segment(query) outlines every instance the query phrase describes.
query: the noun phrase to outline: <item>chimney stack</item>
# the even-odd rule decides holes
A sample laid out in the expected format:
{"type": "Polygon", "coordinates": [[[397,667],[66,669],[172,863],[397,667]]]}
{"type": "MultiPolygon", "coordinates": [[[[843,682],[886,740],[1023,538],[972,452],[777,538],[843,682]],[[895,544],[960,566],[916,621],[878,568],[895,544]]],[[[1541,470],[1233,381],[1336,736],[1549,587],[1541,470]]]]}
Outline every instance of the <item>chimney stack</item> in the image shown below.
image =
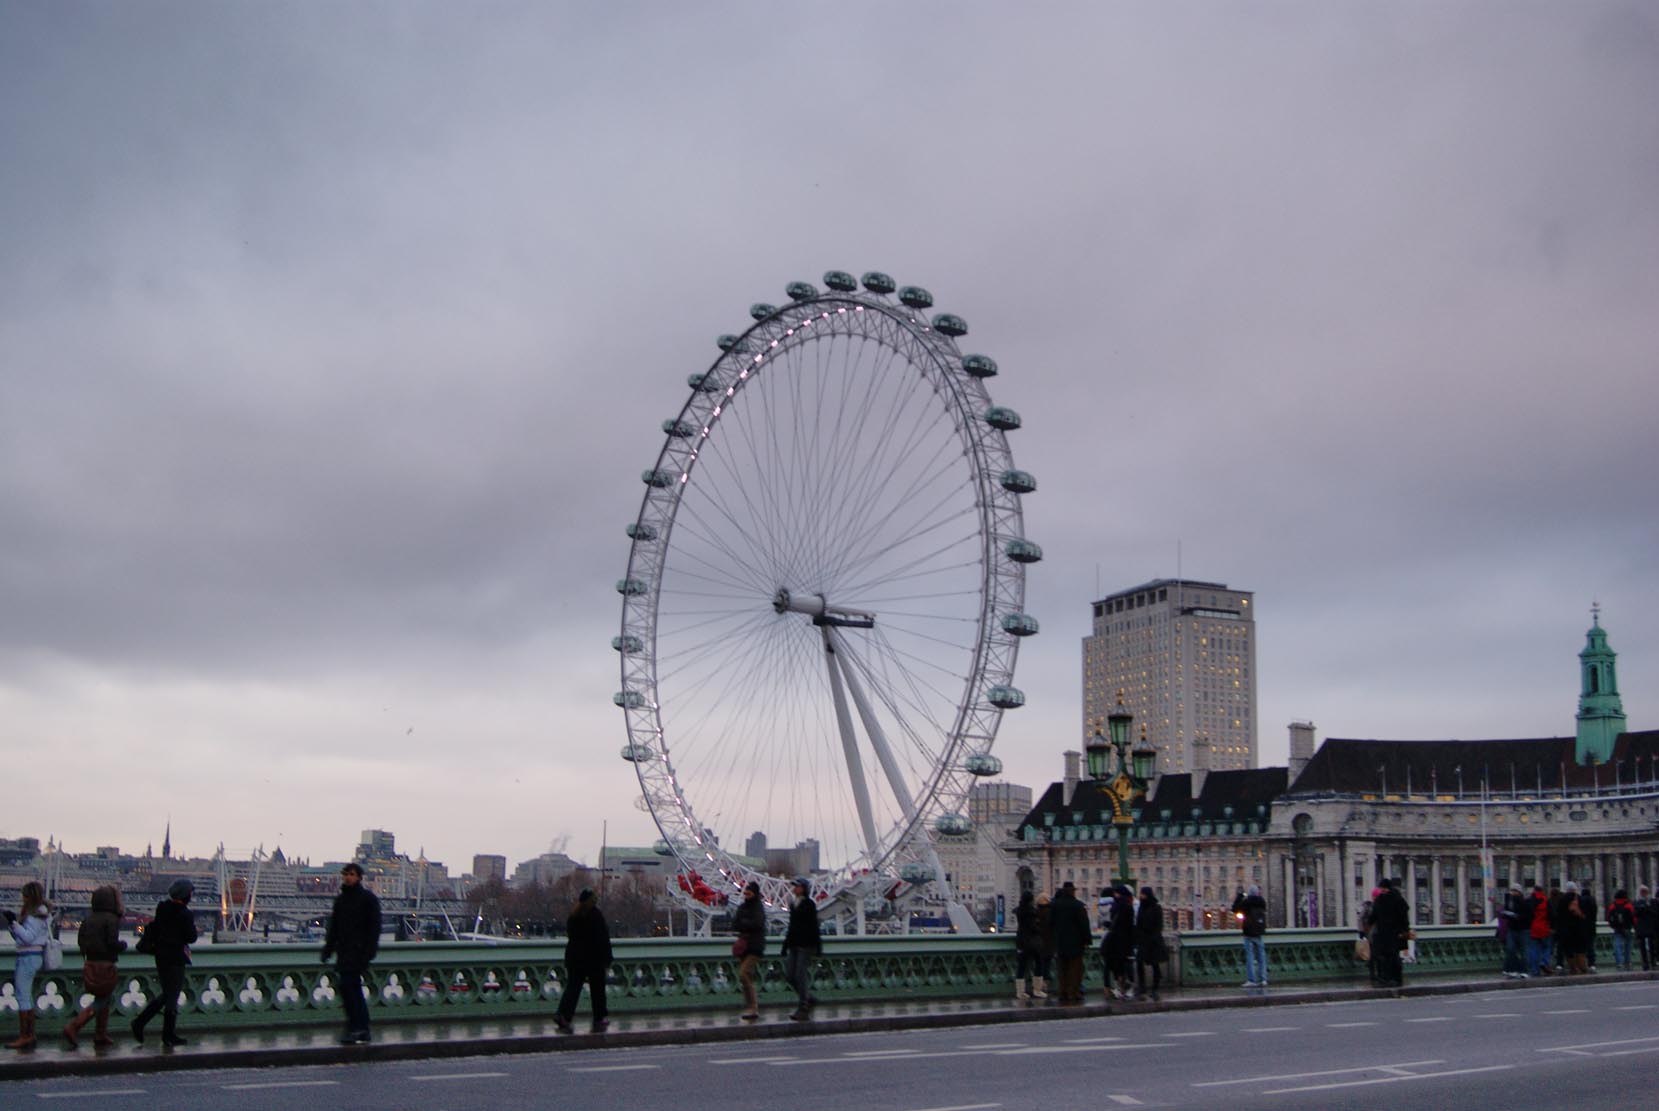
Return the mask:
{"type": "Polygon", "coordinates": [[[1209,739],[1201,736],[1193,739],[1192,750],[1191,795],[1195,802],[1199,797],[1211,768],[1211,749],[1209,739]]]}
{"type": "Polygon", "coordinates": [[[1315,745],[1315,725],[1311,722],[1292,722],[1289,726],[1289,748],[1288,771],[1289,784],[1293,786],[1313,757],[1315,745]]]}
{"type": "Polygon", "coordinates": [[[1070,806],[1076,789],[1081,778],[1081,753],[1073,750],[1063,752],[1064,766],[1063,791],[1063,805],[1070,806]]]}

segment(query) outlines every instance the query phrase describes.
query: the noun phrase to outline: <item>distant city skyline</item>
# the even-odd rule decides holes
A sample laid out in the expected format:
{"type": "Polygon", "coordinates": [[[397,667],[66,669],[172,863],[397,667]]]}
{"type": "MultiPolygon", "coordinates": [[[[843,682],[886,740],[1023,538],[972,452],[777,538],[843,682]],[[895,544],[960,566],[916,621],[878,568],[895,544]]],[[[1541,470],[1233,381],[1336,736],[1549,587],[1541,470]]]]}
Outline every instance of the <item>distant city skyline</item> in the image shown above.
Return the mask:
{"type": "MultiPolygon", "coordinates": [[[[994,749],[1009,782],[1043,784],[1078,737],[1083,695],[1077,649],[1104,589],[1173,576],[1247,585],[1268,615],[1256,626],[1258,761],[1283,763],[1287,722],[1313,721],[1320,736],[1421,739],[1573,736],[1576,653],[1599,600],[1632,730],[1658,723],[1659,487],[1652,482],[1659,290],[1659,12],[1616,0],[1533,6],[1522,19],[1473,0],[1428,5],[996,4],[967,0],[948,9],[855,7],[801,29],[736,7],[533,6],[507,10],[282,6],[0,5],[0,225],[0,748],[8,762],[0,836],[56,836],[74,846],[159,844],[169,814],[176,852],[283,850],[320,860],[374,827],[457,868],[477,853],[598,859],[601,845],[652,846],[617,707],[619,598],[642,481],[722,334],[745,330],[751,303],[786,301],[785,283],[874,268],[926,288],[999,368],[993,395],[1024,419],[1008,436],[1015,465],[1037,483],[1022,499],[1025,536],[1042,547],[1023,604],[1042,629],[1021,641],[1015,678],[1026,704],[1004,716],[994,749]],[[744,80],[707,65],[744,42],[744,80]]],[[[729,813],[699,814],[730,847],[750,835],[729,813]]]]}

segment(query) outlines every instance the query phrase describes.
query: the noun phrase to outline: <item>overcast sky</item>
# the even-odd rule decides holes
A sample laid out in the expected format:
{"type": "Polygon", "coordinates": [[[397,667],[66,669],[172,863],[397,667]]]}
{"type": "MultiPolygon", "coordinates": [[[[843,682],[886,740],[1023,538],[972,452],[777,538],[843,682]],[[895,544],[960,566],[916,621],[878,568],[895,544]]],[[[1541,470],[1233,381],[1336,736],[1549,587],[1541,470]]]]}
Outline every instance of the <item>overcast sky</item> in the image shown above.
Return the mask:
{"type": "Polygon", "coordinates": [[[342,860],[368,826],[463,871],[476,851],[526,859],[566,835],[573,855],[656,838],[625,762],[613,636],[640,478],[719,334],[748,326],[747,306],[835,267],[926,285],[1003,367],[992,393],[1025,417],[1011,447],[1041,488],[1025,500],[1026,532],[1046,549],[1026,596],[1044,631],[1024,645],[1016,677],[1030,704],[1005,718],[997,746],[1012,780],[1043,787],[1081,736],[1081,646],[1096,596],[1181,571],[1257,592],[1261,755],[1282,763],[1290,720],[1313,719],[1321,737],[1502,738],[1571,735],[1583,634],[1600,600],[1632,728],[1659,727],[1659,482],[1659,11],[1647,3],[505,4],[0,3],[0,836],[56,835],[74,850],[159,843],[169,814],[180,851],[271,849],[342,860]]]}

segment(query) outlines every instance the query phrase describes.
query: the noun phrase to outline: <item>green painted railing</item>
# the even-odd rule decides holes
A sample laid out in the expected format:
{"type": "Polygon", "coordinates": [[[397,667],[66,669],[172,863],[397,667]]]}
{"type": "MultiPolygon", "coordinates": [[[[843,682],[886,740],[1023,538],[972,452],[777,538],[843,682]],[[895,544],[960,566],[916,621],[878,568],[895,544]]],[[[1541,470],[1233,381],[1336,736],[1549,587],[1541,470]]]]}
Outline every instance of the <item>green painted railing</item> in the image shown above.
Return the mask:
{"type": "MultiPolygon", "coordinates": [[[[377,1019],[414,1021],[549,1015],[563,989],[563,942],[387,943],[367,976],[368,997],[377,1019]]],[[[897,938],[829,938],[815,969],[815,993],[826,1002],[879,1003],[931,999],[1008,999],[1015,965],[1011,935],[977,936],[928,935],[897,938]]],[[[187,973],[181,1012],[197,1028],[333,1022],[339,1018],[338,974],[319,962],[319,945],[203,946],[187,973]]],[[[617,1013],[738,1008],[740,995],[729,939],[618,939],[607,1001],[617,1013]]],[[[1365,981],[1366,967],[1354,959],[1355,932],[1344,929],[1268,931],[1269,976],[1273,983],[1365,981]]],[[[1495,973],[1501,965],[1501,951],[1489,927],[1417,927],[1416,972],[1495,973]]],[[[1169,982],[1197,986],[1235,985],[1244,977],[1242,946],[1237,932],[1193,932],[1172,940],[1169,982]]],[[[78,957],[70,957],[64,970],[38,975],[34,987],[43,1030],[54,1031],[82,1002],[78,957]]],[[[134,1015],[160,987],[149,959],[129,954],[123,963],[115,1005],[122,1015],[134,1015]]],[[[779,1006],[793,1002],[774,938],[762,963],[761,999],[779,1006]]],[[[8,1025],[18,1006],[7,953],[0,956],[0,1014],[8,1025]]],[[[1086,963],[1085,988],[1098,989],[1102,981],[1098,949],[1086,963]]],[[[1603,967],[1611,965],[1611,936],[1602,932],[1596,949],[1603,967]]]]}

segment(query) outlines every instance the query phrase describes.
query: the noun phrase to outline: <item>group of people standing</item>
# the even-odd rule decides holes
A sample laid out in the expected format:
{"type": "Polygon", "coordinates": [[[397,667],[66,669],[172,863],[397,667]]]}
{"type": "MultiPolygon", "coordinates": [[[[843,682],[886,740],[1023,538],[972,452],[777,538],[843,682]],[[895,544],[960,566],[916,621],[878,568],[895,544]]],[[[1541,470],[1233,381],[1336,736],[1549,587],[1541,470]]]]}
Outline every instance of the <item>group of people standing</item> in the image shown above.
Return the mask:
{"type": "Polygon", "coordinates": [[[1362,906],[1358,925],[1372,982],[1381,987],[1402,986],[1404,971],[1403,955],[1408,951],[1413,937],[1410,906],[1399,890],[1399,881],[1383,877],[1367,903],[1362,906]]]}
{"type": "MultiPolygon", "coordinates": [[[[153,958],[160,987],[130,1024],[133,1043],[143,1045],[147,1026],[158,1014],[162,1016],[161,1044],[169,1049],[188,1044],[177,1028],[179,1004],[198,931],[189,905],[195,891],[192,881],[175,879],[140,935],[135,950],[153,958]]],[[[368,1042],[368,1010],[361,978],[378,950],[381,922],[378,898],[361,884],[363,870],[354,862],[343,868],[341,892],[334,902],[322,955],[325,964],[337,952],[342,1000],[347,1017],[346,1043],[368,1042]]],[[[78,928],[77,943],[82,959],[82,988],[91,1001],[66,1023],[61,1033],[69,1048],[76,1048],[87,1022],[94,1023],[94,1047],[104,1048],[115,1044],[108,1032],[112,1000],[120,982],[118,959],[129,947],[118,931],[126,909],[120,889],[105,885],[92,892],[89,913],[78,928]]],[[[16,945],[15,987],[19,1008],[19,1035],[5,1047],[25,1051],[38,1044],[34,982],[43,966],[47,948],[53,941],[55,910],[38,881],[22,886],[20,911],[2,911],[16,945]]]]}
{"type": "MultiPolygon", "coordinates": [[[[1595,971],[1595,944],[1601,912],[1591,888],[1570,881],[1548,891],[1536,883],[1527,892],[1518,884],[1511,886],[1498,913],[1498,935],[1504,946],[1503,975],[1513,978],[1526,978],[1552,974],[1585,974],[1595,971]]],[[[1644,971],[1659,967],[1659,905],[1648,886],[1639,886],[1636,901],[1630,900],[1627,889],[1618,889],[1603,913],[1612,933],[1614,964],[1619,971],[1632,969],[1634,956],[1639,955],[1644,971]]]]}
{"type": "MultiPolygon", "coordinates": [[[[1060,1005],[1081,1005],[1085,958],[1093,943],[1093,931],[1087,910],[1069,880],[1052,897],[1023,891],[1015,910],[1016,977],[1014,987],[1016,1001],[1048,999],[1048,979],[1057,966],[1056,992],[1060,1005]]],[[[1098,916],[1107,997],[1130,1000],[1139,992],[1156,1000],[1162,984],[1162,965],[1167,958],[1162,907],[1151,887],[1141,887],[1138,900],[1125,883],[1101,889],[1098,916]]]]}

